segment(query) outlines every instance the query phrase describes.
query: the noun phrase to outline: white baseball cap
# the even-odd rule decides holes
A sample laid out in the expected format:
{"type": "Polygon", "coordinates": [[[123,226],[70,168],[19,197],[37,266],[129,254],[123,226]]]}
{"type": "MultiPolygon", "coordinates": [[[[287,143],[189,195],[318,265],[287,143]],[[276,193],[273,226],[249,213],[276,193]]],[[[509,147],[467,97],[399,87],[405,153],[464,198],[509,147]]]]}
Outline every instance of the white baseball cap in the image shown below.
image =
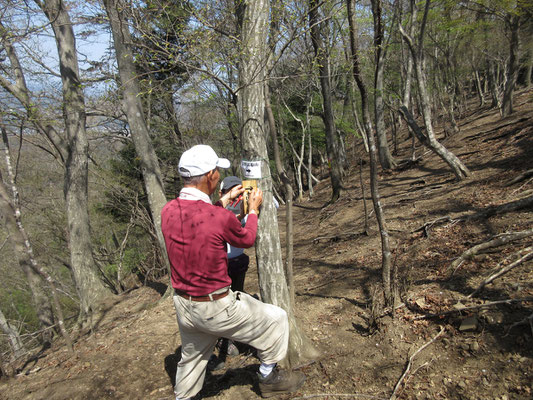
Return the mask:
{"type": "Polygon", "coordinates": [[[213,149],[207,145],[196,145],[183,153],[179,162],[178,169],[181,176],[186,177],[190,177],[202,175],[218,167],[223,168],[230,168],[230,160],[223,158],[219,158],[213,149]]]}

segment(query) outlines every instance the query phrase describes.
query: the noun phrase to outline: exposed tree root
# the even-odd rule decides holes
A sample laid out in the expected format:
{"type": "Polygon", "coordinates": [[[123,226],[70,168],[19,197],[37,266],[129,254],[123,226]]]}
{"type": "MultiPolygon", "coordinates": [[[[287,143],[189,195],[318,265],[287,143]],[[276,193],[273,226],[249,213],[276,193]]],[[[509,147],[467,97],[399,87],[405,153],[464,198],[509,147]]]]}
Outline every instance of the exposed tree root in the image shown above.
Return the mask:
{"type": "Polygon", "coordinates": [[[472,296],[476,294],[484,288],[484,286],[490,283],[499,277],[510,271],[512,269],[528,260],[533,259],[533,247],[531,246],[516,252],[515,255],[520,253],[527,252],[526,254],[515,261],[509,265],[502,268],[497,272],[492,275],[483,281],[474,292],[467,296],[467,298],[471,298],[472,296]]]}
{"type": "Polygon", "coordinates": [[[504,245],[533,235],[533,229],[519,232],[506,233],[498,235],[494,237],[490,240],[486,242],[477,245],[465,251],[462,255],[452,262],[449,269],[453,269],[451,276],[453,275],[466,259],[472,258],[473,256],[478,254],[482,251],[487,249],[504,245]]]}
{"type": "Polygon", "coordinates": [[[428,314],[416,317],[413,319],[416,320],[429,319],[459,313],[478,309],[487,308],[497,305],[518,303],[521,302],[533,302],[533,297],[528,297],[526,298],[508,299],[495,301],[486,303],[469,306],[459,307],[455,309],[431,314],[428,314]]]}
{"type": "Polygon", "coordinates": [[[531,170],[528,170],[519,175],[507,183],[505,186],[511,186],[528,178],[533,176],[533,169],[529,169],[531,170]]]}
{"type": "Polygon", "coordinates": [[[531,195],[526,197],[497,206],[491,206],[482,211],[470,214],[465,214],[454,217],[448,216],[440,217],[430,222],[426,223],[421,227],[410,232],[412,233],[423,231],[427,236],[429,233],[429,229],[435,225],[441,224],[447,222],[454,223],[462,221],[484,218],[517,210],[533,206],[533,195],[531,195]]]}

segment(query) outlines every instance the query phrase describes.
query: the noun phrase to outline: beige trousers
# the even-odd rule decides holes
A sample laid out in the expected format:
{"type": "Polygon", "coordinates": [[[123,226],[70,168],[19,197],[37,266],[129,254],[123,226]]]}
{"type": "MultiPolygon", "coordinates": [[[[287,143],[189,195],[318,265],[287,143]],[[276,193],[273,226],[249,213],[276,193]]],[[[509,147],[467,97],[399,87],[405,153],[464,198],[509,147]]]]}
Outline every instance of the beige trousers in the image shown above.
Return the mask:
{"type": "Polygon", "coordinates": [[[180,360],[177,367],[175,393],[178,398],[188,398],[197,394],[201,389],[204,381],[208,359],[212,353],[218,338],[223,337],[252,346],[256,349],[261,362],[269,364],[276,363],[282,360],[287,353],[289,332],[288,318],[286,312],[279,307],[264,303],[245,293],[232,291],[225,297],[216,301],[202,302],[195,302],[176,295],[173,296],[182,343],[180,360]]]}

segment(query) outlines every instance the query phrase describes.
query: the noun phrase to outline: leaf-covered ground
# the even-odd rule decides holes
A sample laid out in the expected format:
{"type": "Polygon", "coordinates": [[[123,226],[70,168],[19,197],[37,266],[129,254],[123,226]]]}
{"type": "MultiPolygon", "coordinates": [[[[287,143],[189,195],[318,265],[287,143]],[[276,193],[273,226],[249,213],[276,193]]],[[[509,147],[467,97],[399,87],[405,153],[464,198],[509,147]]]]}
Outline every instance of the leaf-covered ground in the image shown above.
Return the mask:
{"type": "MultiPolygon", "coordinates": [[[[420,161],[380,175],[380,190],[389,229],[400,302],[393,316],[382,308],[375,288],[381,278],[381,245],[369,195],[368,167],[362,168],[371,234],[364,235],[364,210],[358,165],[355,161],[346,179],[346,189],[338,203],[324,207],[329,197],[328,180],[317,185],[313,199],[302,202],[295,209],[295,253],[296,315],[310,340],[321,352],[321,358],[302,369],[307,375],[306,385],[297,393],[279,397],[283,399],[389,399],[393,393],[401,399],[531,399],[533,395],[533,322],[527,318],[533,316],[533,262],[529,259],[467,299],[488,275],[525,255],[533,242],[532,236],[483,251],[456,265],[451,265],[463,252],[500,234],[527,230],[533,227],[533,206],[507,212],[497,206],[533,196],[533,181],[530,176],[512,184],[513,179],[533,168],[533,92],[520,92],[515,99],[516,113],[503,120],[495,110],[472,107],[459,118],[460,132],[444,139],[440,130],[437,137],[471,169],[473,177],[458,183],[445,164],[427,149],[416,147],[420,161]]],[[[73,358],[59,340],[13,378],[0,380],[0,399],[173,399],[172,385],[180,339],[171,298],[161,300],[162,284],[133,290],[117,298],[91,332],[77,339],[73,358]]],[[[200,399],[259,399],[255,376],[259,362],[250,351],[228,359],[224,369],[208,374],[200,399]]],[[[258,293],[256,267],[252,264],[244,287],[251,293],[258,293]]],[[[397,160],[410,160],[411,141],[400,140],[397,160]]],[[[280,229],[284,231],[284,206],[279,209],[280,229]]]]}

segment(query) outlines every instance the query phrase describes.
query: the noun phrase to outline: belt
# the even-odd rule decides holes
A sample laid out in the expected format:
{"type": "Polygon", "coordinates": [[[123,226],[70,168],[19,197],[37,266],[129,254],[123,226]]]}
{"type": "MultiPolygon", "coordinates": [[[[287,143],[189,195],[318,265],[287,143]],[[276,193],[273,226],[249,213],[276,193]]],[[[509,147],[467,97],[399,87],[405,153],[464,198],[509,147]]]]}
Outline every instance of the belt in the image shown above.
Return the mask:
{"type": "Polygon", "coordinates": [[[180,295],[179,296],[191,301],[202,302],[213,301],[218,300],[225,297],[229,294],[229,290],[225,292],[221,293],[205,295],[206,296],[191,296],[184,292],[179,291],[175,289],[174,291],[176,295],[180,295]]]}

